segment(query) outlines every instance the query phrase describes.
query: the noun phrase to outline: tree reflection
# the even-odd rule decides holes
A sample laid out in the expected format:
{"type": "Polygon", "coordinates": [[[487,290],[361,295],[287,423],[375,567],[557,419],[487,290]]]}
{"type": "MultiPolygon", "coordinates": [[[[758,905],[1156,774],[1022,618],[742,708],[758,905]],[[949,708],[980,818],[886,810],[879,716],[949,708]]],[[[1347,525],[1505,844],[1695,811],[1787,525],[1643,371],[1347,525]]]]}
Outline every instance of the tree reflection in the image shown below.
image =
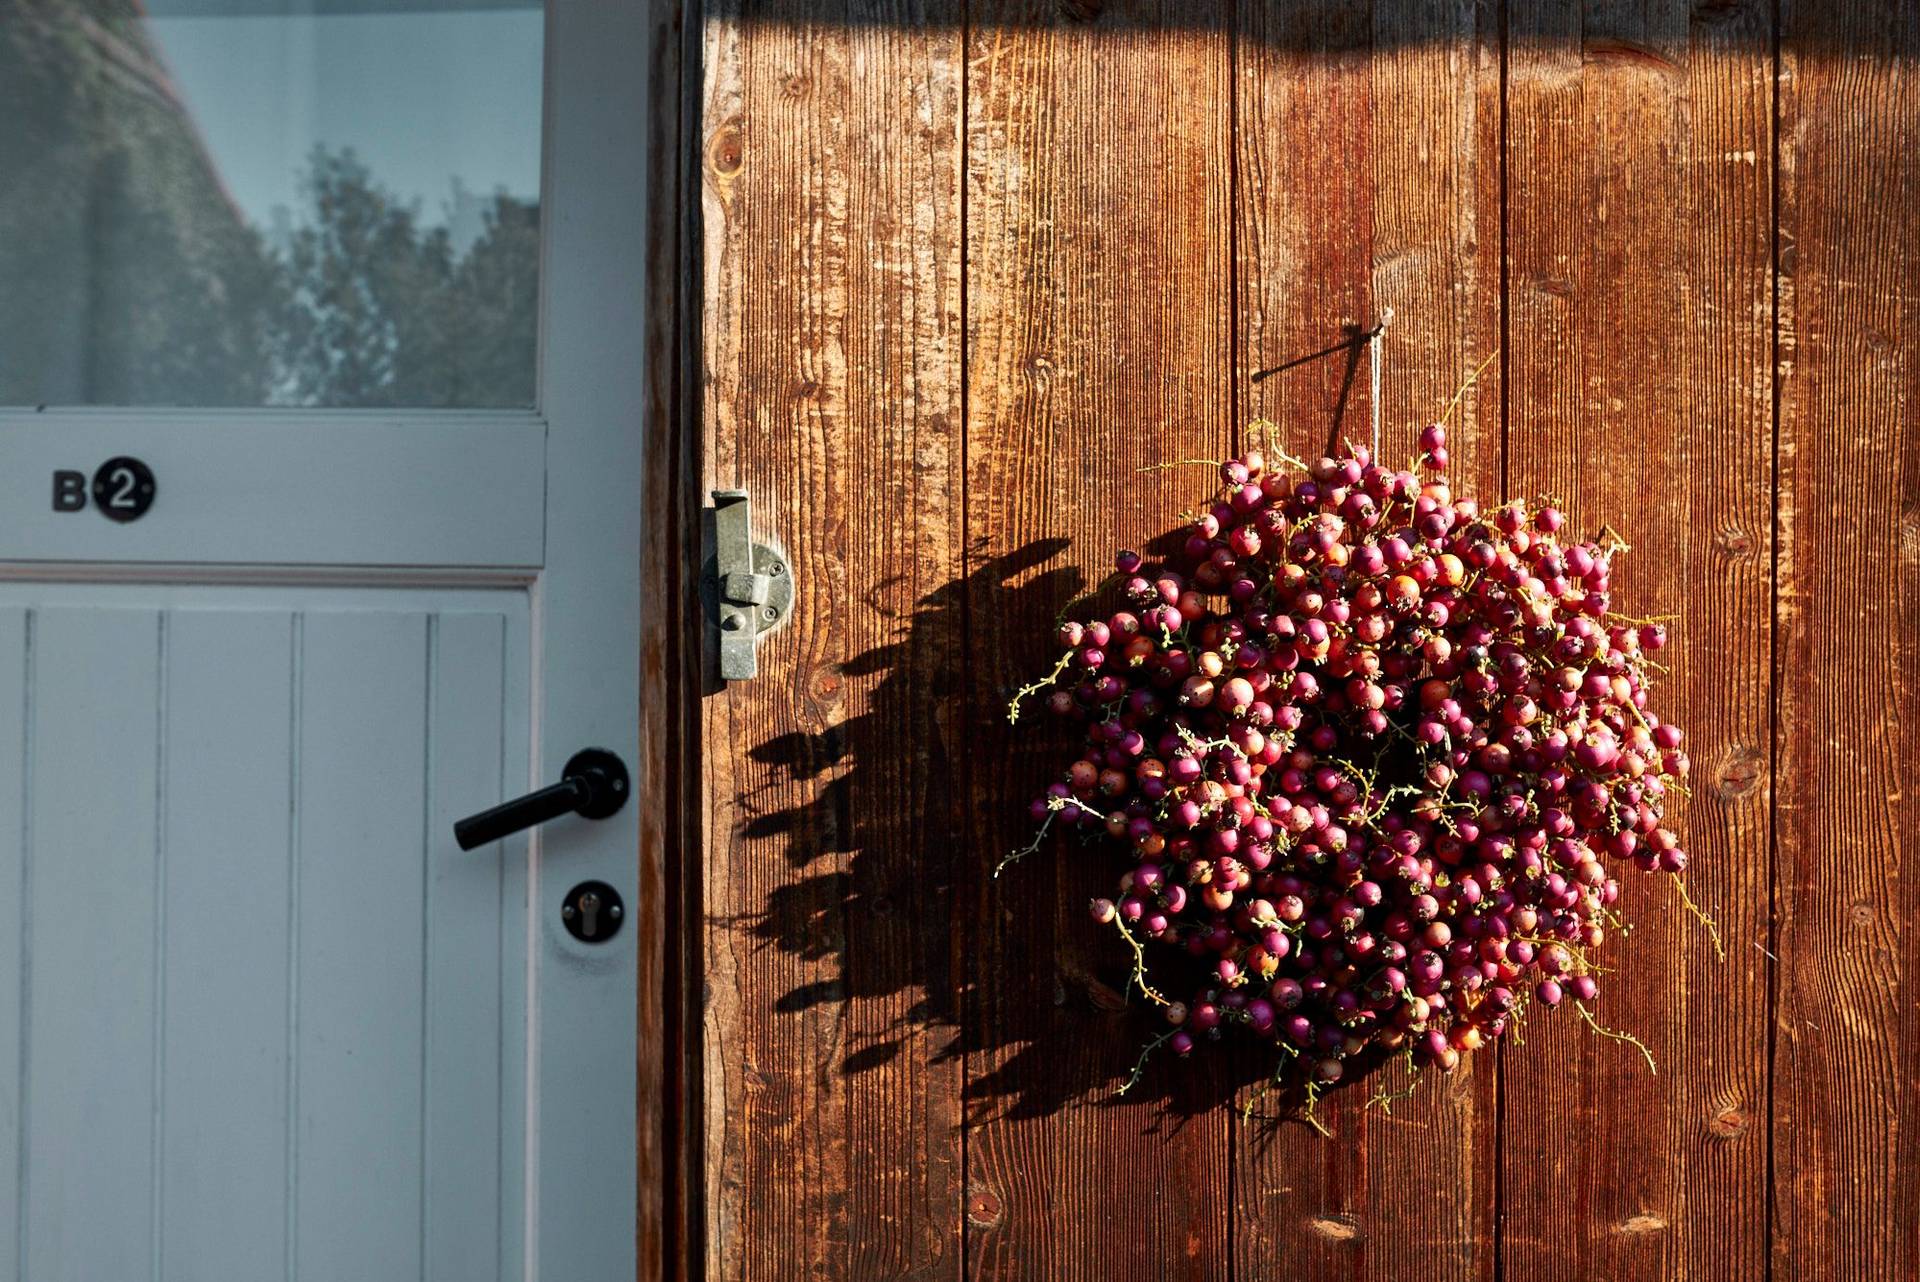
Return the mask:
{"type": "Polygon", "coordinates": [[[538,262],[538,204],[498,193],[484,201],[477,233],[466,246],[385,187],[350,150],[315,150],[305,161],[305,208],[274,244],[237,207],[149,36],[138,0],[0,0],[0,404],[429,406],[510,407],[533,404],[538,262]]]}
{"type": "Polygon", "coordinates": [[[533,359],[537,305],[538,223],[536,205],[497,193],[483,212],[481,236],[461,255],[447,226],[421,227],[417,207],[386,192],[351,152],[314,151],[306,181],[313,218],[293,232],[286,254],[275,262],[285,285],[271,344],[282,382],[281,397],[299,404],[339,406],[525,406],[533,403],[533,359]]]}

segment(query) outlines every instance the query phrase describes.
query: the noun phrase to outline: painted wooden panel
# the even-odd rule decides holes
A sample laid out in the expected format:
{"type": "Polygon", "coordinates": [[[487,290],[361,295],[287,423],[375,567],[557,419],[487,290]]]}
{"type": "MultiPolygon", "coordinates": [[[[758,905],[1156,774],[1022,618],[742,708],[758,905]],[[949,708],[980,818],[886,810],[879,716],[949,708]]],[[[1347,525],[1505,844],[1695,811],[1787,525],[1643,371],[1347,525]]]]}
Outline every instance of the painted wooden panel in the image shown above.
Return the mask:
{"type": "Polygon", "coordinates": [[[290,1081],[289,923],[294,616],[286,610],[182,611],[166,616],[166,746],[162,812],[164,896],[161,1182],[162,1196],[161,1275],[179,1278],[274,1277],[284,1270],[288,1247],[286,1184],[288,1127],[262,1121],[284,1117],[290,1081]]]}
{"type": "Polygon", "coordinates": [[[519,1274],[525,1248],[526,841],[465,853],[452,843],[451,820],[496,801],[526,778],[528,613],[520,592],[9,585],[0,588],[0,887],[0,1140],[0,1279],[246,1282],[261,1278],[409,1277],[464,1282],[519,1274]]]}
{"type": "Polygon", "coordinates": [[[307,617],[301,635],[298,828],[295,843],[293,950],[296,992],[293,1206],[296,1272],[415,1276],[421,1272],[421,1138],[424,1134],[424,879],[420,854],[425,837],[426,619],[416,614],[365,612],[307,617]],[[411,708],[423,715],[396,718],[391,711],[411,708]]]}
{"type": "Polygon", "coordinates": [[[159,928],[158,795],[162,627],[157,609],[74,606],[36,611],[27,893],[19,906],[26,916],[24,1169],[22,1275],[37,1282],[150,1277],[157,1243],[155,1159],[159,928]]]}
{"type": "Polygon", "coordinates": [[[505,1138],[498,1126],[478,1125],[475,1120],[501,1118],[505,1083],[508,938],[505,857],[518,843],[496,850],[458,852],[438,840],[458,818],[474,810],[473,798],[498,791],[506,765],[507,710],[502,681],[509,659],[506,619],[492,614],[442,614],[431,622],[425,919],[433,924],[425,939],[425,1033],[423,1071],[428,1088],[423,1119],[425,1282],[497,1282],[504,1269],[503,1234],[514,1219],[505,1191],[505,1138]],[[491,1226],[475,1214],[492,1204],[500,1211],[491,1226]]]}
{"type": "Polygon", "coordinates": [[[536,415],[515,412],[267,411],[56,409],[41,411],[0,409],[0,550],[16,561],[214,564],[539,566],[544,558],[547,425],[536,415]],[[155,472],[157,491],[151,511],[133,524],[98,519],[94,512],[56,512],[50,502],[50,475],[61,468],[89,472],[103,460],[125,454],[140,456],[155,472]]]}

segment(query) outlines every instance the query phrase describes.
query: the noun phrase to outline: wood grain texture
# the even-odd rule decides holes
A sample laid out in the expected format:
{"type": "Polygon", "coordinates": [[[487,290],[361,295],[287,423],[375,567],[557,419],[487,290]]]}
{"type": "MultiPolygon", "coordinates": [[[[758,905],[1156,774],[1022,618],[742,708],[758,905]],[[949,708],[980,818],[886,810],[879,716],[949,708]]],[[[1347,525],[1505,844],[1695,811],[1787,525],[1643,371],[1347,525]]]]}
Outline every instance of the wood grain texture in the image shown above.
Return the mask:
{"type": "Polygon", "coordinates": [[[1228,36],[1178,1],[1068,4],[999,0],[972,5],[967,88],[967,503],[971,769],[968,779],[972,1007],[968,1019],[967,1251],[971,1277],[986,1279],[1228,1278],[1228,1121],[1207,1072],[1160,1062],[1124,1104],[1111,1099],[1140,1047],[1161,1028],[1141,1006],[1123,1004],[1127,970],[1113,936],[1092,926],[1084,905],[1110,883],[1111,865],[1064,846],[989,878],[993,863],[1032,835],[1023,806],[1057,768],[1057,737],[1005,721],[1008,692],[1052,664],[1054,617],[1109,570],[1116,547],[1151,536],[1213,483],[1205,467],[1139,472],[1168,460],[1225,458],[1233,438],[1230,418],[1228,36]]]}
{"type": "Polygon", "coordinates": [[[1777,1001],[1773,1063],[1773,1278],[1891,1282],[1920,1274],[1920,1013],[1914,990],[1920,879],[1913,862],[1920,719],[1916,696],[1920,569],[1913,529],[1920,482],[1920,257],[1914,237],[1920,174],[1920,6],[1907,1],[1881,5],[1782,5],[1780,102],[1780,331],[1778,687],[1777,1001]]]}
{"type": "Polygon", "coordinates": [[[1634,544],[1615,564],[1613,608],[1629,616],[1671,612],[1670,673],[1654,687],[1652,707],[1685,728],[1694,767],[1693,797],[1668,811],[1692,856],[1691,894],[1717,918],[1727,957],[1717,957],[1709,932],[1686,915],[1668,878],[1624,870],[1620,911],[1634,928],[1606,942],[1597,1018],[1643,1039],[1658,1063],[1657,1077],[1632,1046],[1598,1037],[1569,1009],[1531,1014],[1521,1043],[1503,1048],[1503,1260],[1507,1275],[1603,1279],[1760,1277],[1765,1267],[1766,1046],[1771,407],[1771,99],[1769,11],[1763,0],[1700,7],[1677,0],[1571,7],[1529,0],[1510,9],[1509,118],[1510,404],[1508,470],[1511,497],[1557,496],[1576,531],[1590,535],[1608,522],[1634,544]]]}
{"type": "Polygon", "coordinates": [[[1904,849],[1914,815],[1920,649],[1914,643],[1920,315],[1920,3],[1811,5],[1770,0],[1179,5],[1165,0],[975,0],[970,4],[708,6],[692,162],[702,183],[702,279],[686,342],[697,348],[704,484],[746,483],[803,577],[803,615],[765,650],[762,681],[709,698],[682,751],[700,750],[706,866],[687,886],[704,968],[697,1205],[708,1277],[1234,1278],[1907,1279],[1920,1274],[1920,1014],[1909,976],[1920,897],[1904,849]],[[1687,728],[1695,788],[1674,811],[1726,958],[1662,879],[1629,873],[1597,1015],[1645,1040],[1660,1070],[1561,1011],[1383,1115],[1352,1089],[1321,1104],[1334,1138],[1242,1125],[1222,1107],[1251,1077],[1247,1055],[1156,1065],[1124,1104],[1107,1099],[1153,1025],[1123,999],[1126,965],[1081,910],[1094,874],[1067,849],[988,876],[1028,832],[1020,808],[1055,763],[1046,740],[1005,726],[1009,689],[1047,668],[1054,615],[1103,574],[1112,548],[1164,528],[1209,483],[1204,471],[1136,468],[1227,453],[1249,418],[1271,418],[1295,454],[1369,434],[1365,352],[1326,356],[1253,384],[1250,375],[1335,342],[1388,307],[1383,452],[1394,461],[1488,351],[1507,348],[1456,412],[1450,446],[1461,491],[1556,496],[1583,533],[1610,522],[1633,542],[1614,578],[1617,609],[1676,615],[1654,708],[1687,728]]]}
{"type": "MultiPolygon", "coordinates": [[[[1292,6],[1242,5],[1236,58],[1237,286],[1241,387],[1252,418],[1276,421],[1287,450],[1315,458],[1338,436],[1366,444],[1371,436],[1368,361],[1363,347],[1313,360],[1253,383],[1250,375],[1325,347],[1394,308],[1397,317],[1383,339],[1382,456],[1400,466],[1416,455],[1419,427],[1441,416],[1456,391],[1499,343],[1498,30],[1489,13],[1466,1],[1434,6],[1360,6],[1328,0],[1292,6]]],[[[1478,1279],[1493,1276],[1493,1057],[1481,1055],[1451,1077],[1428,1073],[1414,1095],[1384,1111],[1367,1106],[1372,1080],[1334,1093],[1316,1109],[1333,1138],[1323,1140],[1299,1124],[1235,1127],[1234,1234],[1237,1277],[1478,1279]]],[[[1452,415],[1449,447],[1460,492],[1497,492],[1500,473],[1499,370],[1492,367],[1452,415]]]]}
{"type": "Polygon", "coordinates": [[[960,170],[961,32],[952,6],[903,2],[866,5],[708,5],[702,147],[705,484],[750,489],[758,537],[783,543],[799,594],[793,622],[761,647],[761,677],[709,696],[705,705],[708,859],[700,884],[707,927],[705,1078],[707,1276],[718,1279],[958,1277],[962,1141],[951,925],[954,870],[961,853],[954,786],[960,658],[960,170]]]}

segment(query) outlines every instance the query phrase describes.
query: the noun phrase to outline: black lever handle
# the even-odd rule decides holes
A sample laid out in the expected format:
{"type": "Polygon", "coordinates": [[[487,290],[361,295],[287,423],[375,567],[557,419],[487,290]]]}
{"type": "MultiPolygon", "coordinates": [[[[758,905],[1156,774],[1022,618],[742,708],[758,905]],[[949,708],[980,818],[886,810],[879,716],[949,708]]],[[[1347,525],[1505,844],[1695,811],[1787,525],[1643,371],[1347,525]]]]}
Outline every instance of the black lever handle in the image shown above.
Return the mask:
{"type": "Polygon", "coordinates": [[[616,755],[603,749],[589,748],[575,754],[566,764],[561,782],[460,820],[454,826],[456,841],[462,850],[471,850],[572,812],[591,819],[604,819],[618,812],[626,803],[630,789],[629,773],[616,755]]]}

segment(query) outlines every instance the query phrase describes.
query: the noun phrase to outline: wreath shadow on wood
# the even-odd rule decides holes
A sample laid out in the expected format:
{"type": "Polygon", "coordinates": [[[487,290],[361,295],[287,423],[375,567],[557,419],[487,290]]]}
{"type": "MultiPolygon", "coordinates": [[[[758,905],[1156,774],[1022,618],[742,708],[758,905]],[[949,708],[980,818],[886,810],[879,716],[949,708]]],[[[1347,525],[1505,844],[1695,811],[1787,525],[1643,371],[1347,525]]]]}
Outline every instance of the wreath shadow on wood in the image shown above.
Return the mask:
{"type": "MultiPolygon", "coordinates": [[[[828,976],[791,987],[773,1002],[772,1018],[832,1017],[839,1040],[829,1072],[856,1090],[862,1078],[923,1059],[916,1086],[963,1124],[1043,1118],[1071,1109],[1120,1109],[1145,1132],[1169,1132],[1232,1102],[1266,1135],[1293,1118],[1299,1100],[1276,1093],[1254,1099],[1271,1068],[1239,1047],[1175,1066],[1170,1056],[1152,1062],[1123,1095],[1142,1043],[1159,1030],[1152,1007],[1128,998],[1129,961],[1086,913],[1087,887],[1101,880],[1077,854],[1030,862],[996,881],[993,867],[1023,833],[1020,803],[1057,767],[1044,740],[1011,734],[1003,712],[1012,688],[1003,675],[1043,666],[1049,620],[1088,587],[1080,569],[1062,562],[1070,541],[1054,537],[982,561],[971,573],[914,597],[895,638],[837,664],[846,714],[819,731],[782,734],[750,749],[757,783],[737,800],[746,841],[781,841],[792,878],[769,893],[759,912],[727,923],[762,948],[828,967],[828,976]],[[759,804],[769,791],[792,797],[795,783],[807,786],[808,801],[771,810],[759,804]]],[[[882,610],[906,583],[878,585],[859,608],[882,610]]],[[[821,1066],[792,1064],[785,1071],[813,1075],[821,1066]]]]}

